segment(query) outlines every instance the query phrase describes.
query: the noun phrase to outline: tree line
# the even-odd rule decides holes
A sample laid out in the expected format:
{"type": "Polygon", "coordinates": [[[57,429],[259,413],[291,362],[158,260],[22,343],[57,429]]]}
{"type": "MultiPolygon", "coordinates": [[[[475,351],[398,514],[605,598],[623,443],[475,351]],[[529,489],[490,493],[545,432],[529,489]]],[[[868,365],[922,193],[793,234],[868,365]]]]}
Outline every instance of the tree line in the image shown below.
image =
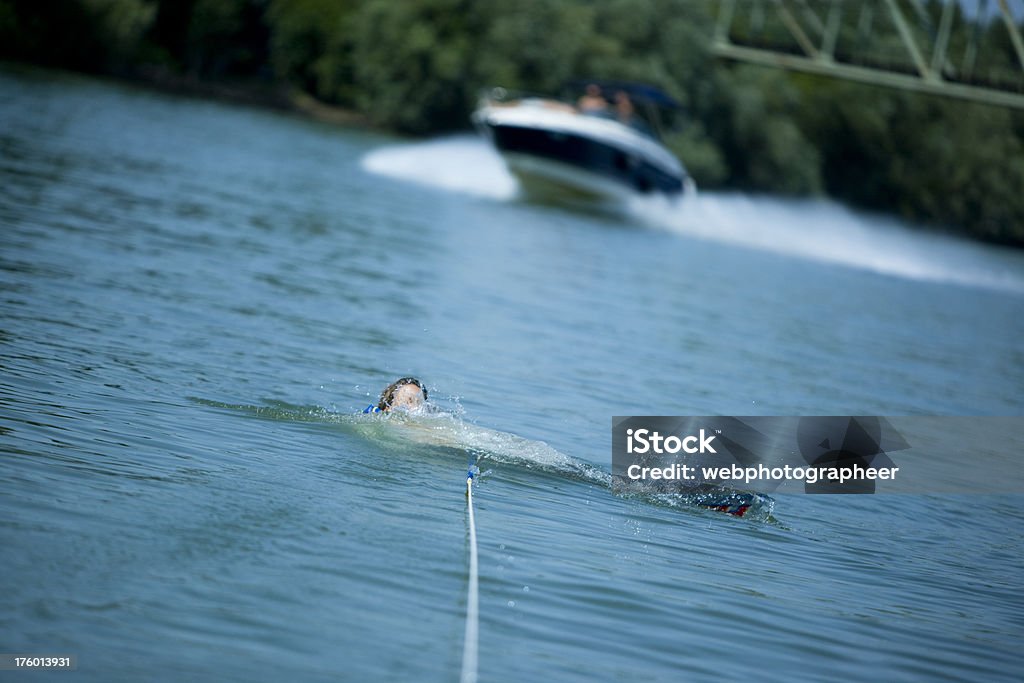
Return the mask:
{"type": "MultiPolygon", "coordinates": [[[[1013,110],[727,62],[708,53],[718,3],[711,0],[519,0],[515,3],[457,0],[0,0],[0,58],[130,77],[170,74],[203,83],[241,82],[255,88],[288,89],[359,113],[373,125],[419,136],[468,127],[468,114],[483,89],[497,84],[509,89],[554,94],[568,81],[580,78],[628,79],[659,86],[683,104],[684,115],[666,139],[704,189],[722,187],[796,195],[825,193],[861,207],[885,211],[993,241],[1024,246],[1024,114],[1013,110]]],[[[973,66],[976,75],[1018,73],[1015,52],[997,21],[956,19],[950,52],[964,47],[971,31],[985,39],[973,66]]],[[[859,44],[879,56],[898,50],[879,32],[844,24],[836,50],[859,44]]],[[[752,42],[780,43],[784,30],[768,21],[755,25],[741,19],[734,28],[752,42]]],[[[943,3],[937,0],[923,5],[937,22],[943,3]]]]}

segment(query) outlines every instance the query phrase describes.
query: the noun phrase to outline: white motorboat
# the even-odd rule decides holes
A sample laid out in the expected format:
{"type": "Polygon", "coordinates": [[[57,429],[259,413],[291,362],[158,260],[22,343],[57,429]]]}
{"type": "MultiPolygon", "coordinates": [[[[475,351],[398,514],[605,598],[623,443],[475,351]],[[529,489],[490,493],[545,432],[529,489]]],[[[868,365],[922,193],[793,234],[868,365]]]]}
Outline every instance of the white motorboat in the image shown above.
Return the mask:
{"type": "Polygon", "coordinates": [[[695,191],[695,187],[681,162],[659,142],[652,126],[658,121],[649,122],[632,112],[634,102],[649,109],[674,102],[660,91],[648,86],[617,84],[613,88],[591,84],[591,96],[603,98],[606,106],[587,108],[544,97],[511,98],[502,88],[495,88],[484,98],[472,117],[475,125],[493,144],[529,193],[560,191],[590,197],[621,199],[637,194],[659,193],[672,197],[695,191]],[[623,116],[623,99],[628,108],[623,116]]]}

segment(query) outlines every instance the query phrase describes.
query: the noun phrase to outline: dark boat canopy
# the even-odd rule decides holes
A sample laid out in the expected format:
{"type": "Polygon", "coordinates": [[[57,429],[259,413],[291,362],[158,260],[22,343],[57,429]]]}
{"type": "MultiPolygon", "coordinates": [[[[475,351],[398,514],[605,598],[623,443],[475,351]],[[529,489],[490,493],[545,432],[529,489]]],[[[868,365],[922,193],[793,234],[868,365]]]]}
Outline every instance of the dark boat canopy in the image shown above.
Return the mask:
{"type": "Polygon", "coordinates": [[[576,91],[584,91],[588,85],[598,85],[607,99],[618,91],[623,91],[635,102],[652,104],[656,106],[672,109],[682,109],[682,105],[669,95],[659,88],[651,85],[636,82],[601,79],[576,79],[566,83],[566,88],[576,91]]]}

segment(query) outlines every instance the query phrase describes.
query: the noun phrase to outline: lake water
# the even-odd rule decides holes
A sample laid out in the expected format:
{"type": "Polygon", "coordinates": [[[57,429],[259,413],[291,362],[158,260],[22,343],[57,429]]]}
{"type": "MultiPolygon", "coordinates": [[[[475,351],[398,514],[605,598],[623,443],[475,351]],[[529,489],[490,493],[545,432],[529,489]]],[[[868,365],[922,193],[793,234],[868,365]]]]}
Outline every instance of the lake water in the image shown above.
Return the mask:
{"type": "MultiPolygon", "coordinates": [[[[1022,496],[777,496],[774,512],[750,519],[614,496],[607,487],[612,415],[1024,415],[1024,254],[941,236],[826,202],[705,193],[679,207],[648,200],[611,213],[522,202],[495,154],[471,136],[411,142],[269,112],[166,96],[76,76],[0,70],[0,545],[0,652],[76,654],[78,681],[454,681],[460,672],[468,574],[465,468],[470,453],[485,473],[474,490],[480,547],[480,676],[483,681],[961,680],[1017,681],[1023,672],[1022,496]],[[421,377],[448,418],[357,416],[389,381],[409,373],[421,377]]],[[[70,680],[67,673],[0,673],[4,680],[70,680]]]]}

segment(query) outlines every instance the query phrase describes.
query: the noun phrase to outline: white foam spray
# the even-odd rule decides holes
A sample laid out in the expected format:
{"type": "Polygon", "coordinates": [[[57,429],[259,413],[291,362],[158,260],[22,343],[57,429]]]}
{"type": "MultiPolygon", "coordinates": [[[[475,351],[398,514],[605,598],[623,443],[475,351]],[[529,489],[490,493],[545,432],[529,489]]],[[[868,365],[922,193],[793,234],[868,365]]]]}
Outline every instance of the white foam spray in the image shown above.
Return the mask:
{"type": "Polygon", "coordinates": [[[915,228],[895,218],[855,211],[833,201],[824,199],[791,199],[735,193],[702,193],[676,203],[660,198],[637,197],[630,204],[631,214],[649,226],[696,238],[718,241],[819,262],[835,264],[910,279],[957,284],[1024,294],[1024,255],[1014,250],[979,243],[923,228],[915,228]]]}
{"type": "MultiPolygon", "coordinates": [[[[855,211],[826,199],[797,199],[729,193],[702,192],[679,201],[636,195],[621,214],[624,220],[686,236],[911,279],[962,285],[1024,294],[1024,253],[917,228],[891,217],[855,211]]],[[[371,151],[361,160],[365,171],[449,191],[506,202],[518,198],[518,184],[494,149],[479,137],[463,135],[415,143],[391,145],[371,151]]]]}
{"type": "Polygon", "coordinates": [[[373,150],[362,159],[362,167],[370,172],[451,191],[498,200],[514,199],[518,191],[518,184],[496,152],[482,140],[476,137],[463,135],[416,143],[392,145],[373,150]]]}

